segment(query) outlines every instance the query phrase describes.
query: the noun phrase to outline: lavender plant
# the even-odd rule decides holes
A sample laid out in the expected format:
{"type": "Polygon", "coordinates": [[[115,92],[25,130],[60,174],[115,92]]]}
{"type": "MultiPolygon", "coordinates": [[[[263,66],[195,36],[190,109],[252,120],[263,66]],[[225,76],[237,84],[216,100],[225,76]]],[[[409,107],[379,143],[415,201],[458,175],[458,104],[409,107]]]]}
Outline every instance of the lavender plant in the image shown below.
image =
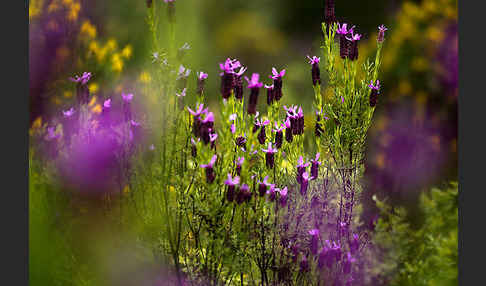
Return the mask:
{"type": "MultiPolygon", "coordinates": [[[[174,276],[168,284],[183,285],[358,285],[364,284],[367,262],[364,250],[368,242],[368,234],[359,230],[356,213],[359,209],[360,180],[363,172],[363,157],[367,133],[379,96],[380,85],[378,76],[385,29],[381,27],[377,43],[377,52],[374,63],[367,62],[361,67],[357,65],[359,35],[354,27],[335,22],[333,1],[327,1],[326,22],[322,24],[325,76],[321,80],[320,57],[308,57],[315,94],[314,107],[317,119],[311,138],[318,151],[309,158],[304,146],[305,127],[304,110],[300,105],[281,106],[286,69],[272,68],[268,85],[261,82],[260,73],[249,73],[239,60],[228,58],[220,65],[221,98],[217,123],[215,113],[210,110],[205,99],[205,81],[213,77],[202,71],[193,73],[184,58],[190,47],[187,43],[180,48],[175,47],[176,0],[164,0],[163,9],[167,9],[168,47],[160,48],[158,36],[160,1],[148,1],[148,21],[153,41],[153,83],[138,96],[128,93],[105,100],[100,116],[91,114],[87,108],[89,93],[85,86],[91,75],[87,73],[72,80],[77,83],[78,105],[64,112],[62,146],[56,145],[60,137],[52,127],[46,131],[47,149],[64,154],[66,176],[83,173],[73,166],[96,147],[93,157],[104,153],[102,180],[113,184],[101,185],[100,192],[110,202],[115,196],[120,200],[119,209],[120,224],[133,213],[142,226],[139,236],[141,243],[151,249],[155,262],[171,264],[174,276]],[[150,116],[145,116],[134,107],[134,101],[144,96],[151,105],[145,107],[150,116]],[[263,86],[266,90],[267,110],[257,110],[263,86]],[[358,68],[362,68],[364,77],[358,78],[358,68]],[[332,95],[325,98],[324,89],[332,95]],[[197,86],[192,90],[191,82],[197,86]]],[[[89,189],[94,189],[81,183],[97,181],[90,177],[75,177],[74,183],[89,189]]]]}

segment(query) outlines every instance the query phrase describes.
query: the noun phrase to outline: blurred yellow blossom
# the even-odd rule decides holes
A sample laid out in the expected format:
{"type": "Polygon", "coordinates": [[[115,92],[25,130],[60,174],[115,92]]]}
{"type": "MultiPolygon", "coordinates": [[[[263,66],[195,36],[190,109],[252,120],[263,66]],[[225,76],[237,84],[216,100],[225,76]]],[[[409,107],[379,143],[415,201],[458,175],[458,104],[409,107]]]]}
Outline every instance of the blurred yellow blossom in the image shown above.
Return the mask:
{"type": "Polygon", "coordinates": [[[428,66],[427,60],[423,57],[416,57],[412,60],[411,67],[412,69],[418,72],[422,72],[426,70],[428,66]]]}
{"type": "Polygon", "coordinates": [[[121,72],[123,68],[123,62],[120,56],[120,54],[116,53],[112,55],[112,70],[116,72],[121,72]]]}
{"type": "Polygon", "coordinates": [[[444,35],[440,28],[436,26],[432,26],[428,28],[426,32],[426,37],[432,41],[433,42],[438,44],[443,39],[444,35]]]}
{"type": "Polygon", "coordinates": [[[78,18],[79,13],[81,8],[80,3],[76,2],[71,4],[67,19],[71,21],[76,21],[78,18]]]}
{"type": "Polygon", "coordinates": [[[92,93],[97,93],[99,89],[99,88],[98,84],[93,82],[94,83],[90,83],[88,87],[90,92],[90,93],[94,94],[92,93]]]}
{"type": "Polygon", "coordinates": [[[139,81],[143,83],[149,83],[151,81],[151,77],[149,73],[145,71],[141,73],[139,77],[139,81]]]}
{"type": "Polygon", "coordinates": [[[412,87],[410,83],[408,81],[404,80],[400,82],[399,87],[399,93],[402,95],[410,95],[411,91],[412,91],[412,87]]]}
{"type": "Polygon", "coordinates": [[[121,53],[124,58],[129,59],[131,57],[132,53],[132,49],[131,45],[126,45],[123,49],[121,53]]]}
{"type": "Polygon", "coordinates": [[[95,38],[97,33],[96,27],[92,25],[90,21],[89,20],[85,20],[81,26],[80,31],[81,35],[87,36],[89,38],[95,38]]]}
{"type": "Polygon", "coordinates": [[[115,40],[112,38],[108,40],[106,44],[106,47],[108,51],[113,51],[117,48],[117,44],[116,40],[115,40]]]}
{"type": "Polygon", "coordinates": [[[52,13],[57,11],[60,10],[61,6],[55,1],[52,2],[48,5],[47,10],[48,13],[52,13]]]}
{"type": "Polygon", "coordinates": [[[96,104],[92,109],[92,112],[96,114],[100,114],[102,110],[102,108],[100,104],[96,104]]]}
{"type": "Polygon", "coordinates": [[[385,155],[382,153],[378,153],[375,158],[375,163],[378,168],[379,169],[383,169],[385,166],[385,155]]]}
{"type": "Polygon", "coordinates": [[[73,95],[74,94],[70,91],[64,91],[63,96],[66,98],[71,98],[73,95]]]}
{"type": "Polygon", "coordinates": [[[92,96],[92,97],[88,105],[89,106],[91,107],[92,106],[95,104],[96,104],[96,100],[97,100],[96,96],[92,96]]]}

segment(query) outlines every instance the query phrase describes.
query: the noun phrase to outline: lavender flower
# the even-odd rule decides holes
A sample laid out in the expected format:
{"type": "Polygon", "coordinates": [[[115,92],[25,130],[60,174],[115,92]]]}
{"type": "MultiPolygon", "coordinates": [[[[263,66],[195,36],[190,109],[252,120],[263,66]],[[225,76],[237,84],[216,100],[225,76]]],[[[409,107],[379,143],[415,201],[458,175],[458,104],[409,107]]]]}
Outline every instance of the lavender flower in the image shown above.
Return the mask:
{"type": "Polygon", "coordinates": [[[175,0],[164,0],[164,2],[168,4],[167,9],[167,14],[169,21],[169,23],[175,23],[175,0]]]}
{"type": "Polygon", "coordinates": [[[275,124],[275,129],[272,130],[275,132],[275,148],[280,149],[282,145],[283,141],[283,130],[285,129],[285,125],[283,124],[279,126],[276,121],[275,124]]]}
{"type": "Polygon", "coordinates": [[[83,72],[82,76],[80,77],[76,75],[75,75],[74,79],[73,77],[69,78],[72,81],[77,83],[76,90],[77,96],[77,100],[79,104],[87,104],[89,101],[89,89],[87,85],[87,84],[91,77],[91,73],[89,72],[83,72]]]}
{"type": "Polygon", "coordinates": [[[208,74],[201,71],[202,72],[197,72],[197,80],[198,78],[197,85],[197,89],[196,93],[201,97],[204,91],[205,80],[207,79],[208,75],[208,74]]]}
{"type": "Polygon", "coordinates": [[[384,41],[385,30],[386,31],[389,29],[384,26],[385,25],[381,25],[377,28],[379,29],[377,40],[380,44],[381,43],[384,41]]]}
{"type": "Polygon", "coordinates": [[[73,107],[70,108],[70,109],[66,111],[62,111],[63,115],[65,118],[69,118],[72,117],[72,116],[74,113],[75,112],[73,107]]]}
{"type": "Polygon", "coordinates": [[[52,141],[56,140],[60,138],[61,134],[57,133],[54,126],[51,126],[47,128],[47,133],[44,138],[47,141],[52,141]]]}
{"type": "Polygon", "coordinates": [[[228,186],[226,194],[226,199],[227,197],[228,202],[232,202],[234,200],[235,194],[235,188],[240,182],[240,178],[241,177],[237,176],[234,178],[233,179],[230,173],[228,173],[228,177],[227,180],[225,180],[224,184],[228,186]]]}
{"type": "Polygon", "coordinates": [[[288,117],[284,123],[285,127],[285,138],[288,143],[291,143],[293,140],[293,133],[290,121],[288,117]]]}
{"type": "Polygon", "coordinates": [[[325,21],[328,27],[329,26],[332,25],[331,24],[336,22],[335,13],[335,4],[334,0],[326,0],[325,5],[325,21]]]}
{"type": "Polygon", "coordinates": [[[235,98],[241,101],[243,98],[243,83],[242,76],[245,71],[246,71],[246,67],[241,67],[239,71],[234,74],[234,84],[233,91],[234,89],[235,98]]]}
{"type": "Polygon", "coordinates": [[[260,196],[263,197],[267,192],[267,188],[272,185],[268,182],[268,176],[265,176],[264,180],[261,182],[259,182],[258,191],[260,196]]]}
{"type": "Polygon", "coordinates": [[[276,193],[280,190],[277,188],[275,188],[275,184],[270,184],[270,188],[268,189],[266,193],[268,196],[268,200],[271,202],[275,201],[276,197],[276,193]]]}
{"type": "Polygon", "coordinates": [[[234,69],[235,69],[241,66],[240,62],[236,60],[232,60],[228,57],[227,59],[224,63],[220,63],[220,68],[222,71],[221,75],[222,79],[221,84],[221,91],[223,98],[224,99],[228,99],[230,96],[233,89],[234,81],[234,69]]]}
{"type": "Polygon", "coordinates": [[[259,91],[259,90],[263,85],[259,80],[259,74],[257,73],[253,73],[251,77],[251,79],[249,79],[245,76],[246,81],[248,82],[248,86],[251,90],[249,100],[247,111],[250,114],[256,114],[256,107],[258,99],[259,91]]]}
{"type": "Polygon", "coordinates": [[[74,82],[84,85],[88,84],[87,83],[90,79],[92,74],[90,73],[92,72],[83,72],[82,76],[80,77],[76,75],[74,77],[70,77],[69,79],[74,82]]]}
{"type": "Polygon", "coordinates": [[[133,94],[126,94],[122,92],[121,94],[123,101],[123,110],[125,118],[127,121],[131,119],[131,102],[133,99],[133,94]]]}
{"type": "Polygon", "coordinates": [[[210,135],[212,131],[212,129],[214,125],[214,115],[212,112],[208,112],[205,117],[205,118],[201,120],[201,125],[200,134],[202,141],[206,144],[208,144],[209,143],[211,139],[210,135]]]}
{"type": "Polygon", "coordinates": [[[177,93],[176,91],[176,95],[178,99],[178,105],[181,110],[183,110],[184,106],[184,102],[183,100],[186,95],[186,90],[188,89],[184,87],[184,88],[181,93],[177,93]]]}
{"type": "Polygon", "coordinates": [[[178,49],[178,51],[177,56],[179,60],[183,60],[182,59],[184,56],[186,52],[186,51],[190,50],[190,46],[186,41],[182,47],[178,49]]]}
{"type": "Polygon", "coordinates": [[[341,26],[338,22],[338,28],[336,32],[340,37],[340,57],[343,59],[348,58],[350,53],[351,47],[351,41],[346,36],[353,33],[354,26],[349,29],[347,28],[348,24],[344,22],[341,26]]]}
{"type": "Polygon", "coordinates": [[[357,234],[353,234],[353,238],[349,241],[349,248],[351,252],[351,254],[353,254],[357,252],[359,248],[360,244],[359,236],[357,234]]]}
{"type": "Polygon", "coordinates": [[[239,189],[236,200],[238,204],[240,204],[246,201],[248,201],[250,200],[252,195],[247,184],[243,184],[239,189]]]}
{"type": "Polygon", "coordinates": [[[266,166],[271,169],[274,167],[274,155],[278,150],[273,148],[271,142],[268,143],[268,148],[266,149],[262,149],[266,156],[266,166]]]}
{"type": "Polygon", "coordinates": [[[350,254],[352,253],[348,252],[346,254],[346,259],[344,260],[343,267],[343,271],[345,274],[349,274],[351,271],[352,263],[353,263],[357,260],[350,254]]]}
{"type": "Polygon", "coordinates": [[[177,80],[179,88],[182,89],[186,87],[187,85],[187,79],[191,71],[191,70],[186,68],[182,65],[180,65],[177,78],[176,80],[177,80]]]}
{"type": "Polygon", "coordinates": [[[300,188],[300,192],[302,196],[305,196],[307,191],[308,186],[309,176],[307,172],[304,172],[302,175],[301,183],[300,188]]]}
{"type": "Polygon", "coordinates": [[[214,181],[215,177],[215,175],[213,167],[216,162],[217,158],[217,156],[215,153],[208,164],[204,164],[199,167],[206,169],[205,170],[206,176],[206,180],[208,184],[210,184],[214,181]]]}
{"type": "Polygon", "coordinates": [[[274,88],[274,84],[270,85],[266,85],[264,86],[267,90],[267,105],[271,105],[273,103],[274,99],[274,93],[275,89],[274,88]]]}
{"type": "Polygon", "coordinates": [[[255,124],[259,127],[260,127],[260,131],[257,137],[260,144],[265,144],[266,136],[265,126],[269,124],[270,123],[268,120],[264,120],[260,119],[262,120],[257,120],[255,124]]]}
{"type": "Polygon", "coordinates": [[[201,136],[201,128],[202,124],[200,116],[204,113],[207,113],[207,109],[204,109],[204,105],[203,104],[199,104],[195,110],[195,111],[188,107],[187,108],[189,112],[193,115],[193,124],[192,129],[193,127],[193,132],[194,136],[199,137],[201,136]]]}
{"type": "Polygon", "coordinates": [[[321,164],[320,160],[319,162],[320,153],[317,153],[315,159],[311,159],[311,176],[312,180],[313,180],[317,179],[318,175],[319,164],[320,166],[321,164]]]}
{"type": "Polygon", "coordinates": [[[278,101],[281,99],[282,95],[282,79],[286,72],[285,68],[281,71],[279,72],[275,69],[277,68],[272,68],[272,72],[273,76],[271,77],[274,81],[272,86],[274,86],[274,92],[273,90],[274,96],[273,98],[277,101],[278,101]]]}
{"type": "Polygon", "coordinates": [[[317,84],[321,85],[320,72],[319,66],[320,58],[313,56],[312,58],[309,56],[306,57],[309,59],[309,64],[311,64],[312,68],[311,67],[312,81],[314,86],[316,86],[317,84]]]}
{"type": "Polygon", "coordinates": [[[288,191],[287,187],[285,187],[279,191],[279,202],[281,207],[283,208],[287,205],[288,195],[288,191]]]}
{"type": "Polygon", "coordinates": [[[197,156],[197,144],[200,140],[201,139],[197,138],[197,142],[194,138],[191,138],[191,153],[192,157],[196,158],[197,156]]]}
{"type": "Polygon", "coordinates": [[[351,37],[346,37],[347,40],[350,41],[349,58],[349,59],[353,61],[358,59],[358,42],[361,38],[362,35],[358,34],[354,34],[353,30],[352,32],[351,30],[351,37]]]}
{"type": "Polygon", "coordinates": [[[321,113],[320,111],[316,111],[316,117],[315,131],[315,135],[316,137],[320,137],[320,134],[324,132],[323,128],[322,130],[321,119],[321,113]]]}
{"type": "Polygon", "coordinates": [[[106,100],[105,100],[103,104],[103,110],[106,109],[112,108],[111,107],[111,98],[110,98],[106,100]]]}
{"type": "Polygon", "coordinates": [[[308,264],[307,258],[306,256],[302,256],[302,258],[300,264],[300,272],[304,273],[309,271],[310,269],[309,262],[308,264]]]}
{"type": "Polygon", "coordinates": [[[235,139],[235,143],[238,147],[246,149],[246,138],[243,136],[239,136],[235,139]]]}
{"type": "Polygon", "coordinates": [[[304,132],[304,124],[305,124],[303,111],[301,106],[298,111],[298,112],[295,117],[297,125],[296,126],[295,133],[293,134],[302,135],[304,132]]]}
{"type": "Polygon", "coordinates": [[[377,103],[378,96],[380,92],[380,82],[378,79],[374,85],[372,80],[368,86],[371,90],[371,91],[369,99],[369,103],[370,107],[375,107],[377,103]]]}
{"type": "Polygon", "coordinates": [[[309,231],[309,233],[311,236],[311,242],[310,246],[311,252],[313,255],[316,255],[318,251],[318,247],[319,235],[320,233],[318,229],[313,229],[309,231]]]}
{"type": "Polygon", "coordinates": [[[306,169],[309,165],[309,163],[304,163],[303,157],[301,156],[300,156],[297,163],[297,172],[296,181],[300,184],[302,184],[302,177],[306,169]]]}
{"type": "Polygon", "coordinates": [[[241,172],[242,166],[244,162],[245,158],[243,157],[239,157],[236,161],[236,171],[237,175],[241,175],[241,172]]]}

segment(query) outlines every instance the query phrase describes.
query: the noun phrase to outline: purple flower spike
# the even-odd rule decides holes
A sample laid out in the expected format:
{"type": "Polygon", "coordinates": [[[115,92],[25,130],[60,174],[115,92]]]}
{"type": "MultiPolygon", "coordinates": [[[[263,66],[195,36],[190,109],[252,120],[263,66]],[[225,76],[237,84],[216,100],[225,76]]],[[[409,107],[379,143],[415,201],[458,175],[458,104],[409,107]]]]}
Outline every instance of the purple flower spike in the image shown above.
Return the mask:
{"type": "Polygon", "coordinates": [[[266,193],[268,196],[268,200],[271,202],[275,201],[276,197],[276,193],[280,190],[277,188],[275,188],[275,184],[270,184],[270,188],[268,189],[266,193]]]}
{"type": "Polygon", "coordinates": [[[265,89],[267,89],[267,104],[270,105],[273,103],[274,99],[274,93],[275,89],[274,88],[274,84],[270,85],[264,85],[265,89]]]}
{"type": "Polygon", "coordinates": [[[208,184],[210,184],[214,181],[215,177],[215,175],[213,167],[217,159],[217,155],[215,153],[208,164],[204,164],[200,166],[200,167],[205,169],[206,175],[206,179],[208,184]]]}
{"type": "Polygon", "coordinates": [[[197,144],[200,140],[198,137],[196,141],[194,138],[191,138],[191,153],[192,157],[196,158],[197,156],[197,144]]]}
{"type": "Polygon", "coordinates": [[[313,56],[312,58],[309,56],[306,57],[309,59],[309,65],[310,63],[312,67],[311,69],[312,81],[314,86],[318,85],[316,84],[321,84],[320,74],[320,70],[319,66],[320,58],[313,56]]]}
{"type": "Polygon", "coordinates": [[[251,199],[251,192],[249,191],[249,187],[247,184],[243,184],[239,189],[236,200],[238,204],[240,204],[251,199]]]}
{"type": "Polygon", "coordinates": [[[181,64],[179,68],[177,80],[184,79],[188,77],[191,71],[191,70],[186,68],[182,65],[181,64]]]}
{"type": "Polygon", "coordinates": [[[340,56],[342,59],[349,58],[350,56],[351,50],[351,46],[352,46],[351,42],[348,38],[347,40],[347,35],[351,35],[353,32],[354,26],[348,29],[348,24],[344,22],[341,26],[338,22],[338,28],[336,32],[340,37],[340,56]]]}
{"type": "Polygon", "coordinates": [[[235,190],[235,186],[239,184],[240,183],[240,179],[238,175],[234,178],[233,179],[230,173],[228,173],[228,177],[227,180],[225,180],[224,184],[228,186],[226,197],[229,202],[231,202],[234,200],[235,190]]]}
{"type": "Polygon", "coordinates": [[[349,59],[353,61],[358,59],[358,42],[361,38],[363,36],[359,34],[355,34],[353,33],[355,32],[351,31],[351,37],[346,37],[346,40],[348,40],[350,44],[349,49],[349,59]]]}
{"type": "Polygon", "coordinates": [[[257,73],[253,73],[251,77],[251,79],[249,79],[245,75],[245,78],[248,83],[248,88],[250,88],[251,89],[249,101],[247,109],[248,114],[256,114],[256,107],[258,99],[259,91],[259,90],[263,85],[259,80],[259,74],[257,73]]]}
{"type": "Polygon", "coordinates": [[[129,93],[130,94],[126,94],[122,92],[121,95],[124,102],[129,103],[131,102],[133,98],[133,94],[129,93]]]}
{"type": "Polygon", "coordinates": [[[302,178],[303,174],[304,173],[307,166],[309,166],[309,163],[304,163],[303,157],[301,156],[300,156],[297,163],[297,175],[296,179],[299,184],[303,183],[302,182],[302,178]]]}
{"type": "Polygon", "coordinates": [[[275,100],[278,101],[281,99],[282,95],[282,79],[286,72],[286,71],[284,68],[283,70],[279,72],[274,68],[272,68],[272,72],[273,76],[270,77],[275,81],[273,83],[274,89],[273,91],[275,100]]]}
{"type": "Polygon", "coordinates": [[[58,139],[61,135],[55,131],[55,127],[52,126],[47,128],[47,133],[44,138],[46,141],[50,141],[58,139]]]}
{"type": "Polygon", "coordinates": [[[70,109],[66,111],[61,111],[63,112],[63,116],[66,118],[67,118],[71,117],[74,113],[75,112],[73,107],[70,108],[70,109]]]}
{"type": "Polygon", "coordinates": [[[368,86],[371,90],[370,96],[369,99],[369,103],[370,107],[375,107],[377,103],[378,96],[380,92],[380,82],[381,81],[377,80],[375,85],[374,85],[372,80],[368,86]]]}
{"type": "Polygon", "coordinates": [[[231,92],[234,87],[235,80],[234,69],[241,66],[241,65],[238,61],[227,58],[227,59],[224,63],[220,63],[220,67],[222,71],[221,76],[222,76],[221,87],[221,91],[223,98],[223,99],[227,99],[231,96],[231,92]]]}
{"type": "Polygon", "coordinates": [[[308,262],[306,256],[303,256],[301,261],[300,264],[300,272],[303,273],[308,272],[310,269],[309,263],[308,262]]]}
{"type": "Polygon", "coordinates": [[[266,166],[271,169],[274,167],[274,155],[278,150],[272,147],[272,143],[270,141],[268,144],[268,148],[266,149],[262,149],[266,156],[266,166]]]}
{"type": "Polygon", "coordinates": [[[287,187],[285,187],[279,191],[280,196],[279,199],[280,206],[283,208],[287,205],[288,195],[288,191],[287,187]]]}
{"type": "Polygon", "coordinates": [[[285,127],[285,138],[288,143],[291,143],[293,140],[293,133],[290,121],[288,117],[284,123],[285,127]]]}
{"type": "Polygon", "coordinates": [[[203,94],[204,90],[205,80],[207,79],[208,75],[208,74],[201,71],[197,73],[197,80],[198,78],[197,84],[197,88],[196,93],[200,96],[203,94]]]}
{"type": "Polygon", "coordinates": [[[353,263],[357,260],[353,257],[352,256],[350,252],[347,252],[346,255],[346,259],[344,261],[343,267],[343,271],[345,274],[349,274],[351,272],[352,264],[353,263]]]}
{"type": "Polygon", "coordinates": [[[328,26],[336,22],[335,13],[335,1],[333,0],[326,0],[325,5],[325,21],[328,26]]]}
{"type": "Polygon", "coordinates": [[[267,192],[267,188],[272,185],[268,182],[268,176],[265,176],[264,180],[261,182],[259,182],[258,191],[260,196],[263,197],[267,192]]]}
{"type": "Polygon", "coordinates": [[[313,229],[309,231],[309,233],[311,236],[311,244],[310,246],[311,252],[314,256],[315,255],[318,253],[318,247],[319,235],[320,233],[318,229],[313,229]]]}
{"type": "Polygon", "coordinates": [[[319,162],[320,153],[317,153],[315,159],[311,159],[311,174],[312,180],[313,180],[317,179],[318,175],[319,164],[320,166],[321,164],[320,160],[319,162]]]}
{"type": "Polygon", "coordinates": [[[74,77],[70,77],[69,79],[74,82],[79,83],[85,86],[90,79],[92,74],[90,73],[92,72],[83,72],[82,76],[80,77],[76,75],[74,77]]]}
{"type": "Polygon", "coordinates": [[[300,192],[302,196],[305,196],[307,191],[308,185],[309,176],[307,172],[304,172],[302,176],[301,183],[301,185],[300,192]]]}
{"type": "Polygon", "coordinates": [[[385,25],[381,25],[377,28],[379,29],[377,40],[380,44],[381,43],[384,41],[385,30],[386,31],[389,29],[384,26],[385,25]]]}
{"type": "Polygon", "coordinates": [[[244,157],[240,157],[236,160],[235,164],[236,162],[236,173],[239,175],[241,175],[241,172],[242,166],[244,162],[244,157]]]}

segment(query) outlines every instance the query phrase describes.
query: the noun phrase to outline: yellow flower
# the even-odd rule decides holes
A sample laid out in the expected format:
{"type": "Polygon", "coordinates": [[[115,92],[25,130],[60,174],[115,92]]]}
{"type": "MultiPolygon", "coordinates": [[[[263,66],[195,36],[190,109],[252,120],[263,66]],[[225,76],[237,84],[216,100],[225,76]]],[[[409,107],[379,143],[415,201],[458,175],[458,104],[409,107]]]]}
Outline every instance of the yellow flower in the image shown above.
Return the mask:
{"type": "Polygon", "coordinates": [[[98,52],[96,54],[98,62],[102,62],[104,59],[107,53],[107,48],[106,46],[98,50],[98,52]]]}
{"type": "Polygon", "coordinates": [[[73,21],[73,22],[77,20],[79,13],[79,12],[81,8],[80,3],[78,3],[76,2],[71,5],[67,18],[69,19],[67,20],[73,21]]]}
{"type": "Polygon", "coordinates": [[[412,69],[418,72],[421,72],[426,70],[427,68],[427,62],[425,58],[421,57],[415,57],[412,61],[411,65],[412,69]]]}
{"type": "Polygon", "coordinates": [[[139,77],[139,81],[143,83],[149,83],[151,81],[151,77],[149,73],[145,71],[141,73],[139,77]]]}
{"type": "Polygon", "coordinates": [[[426,37],[432,41],[433,42],[438,43],[443,39],[444,35],[442,31],[436,26],[432,26],[428,28],[426,32],[426,37]]]}
{"type": "Polygon", "coordinates": [[[375,159],[375,163],[378,168],[379,169],[383,169],[385,166],[385,155],[382,153],[380,153],[376,155],[375,159]]]}
{"type": "Polygon", "coordinates": [[[100,114],[102,112],[102,108],[100,104],[96,104],[92,109],[92,112],[96,114],[100,114]]]}
{"type": "Polygon", "coordinates": [[[399,93],[402,95],[409,95],[412,90],[411,84],[409,82],[404,80],[405,81],[401,81],[399,85],[399,93]]]}
{"type": "Polygon", "coordinates": [[[99,46],[97,41],[92,41],[91,43],[90,41],[89,47],[89,51],[95,53],[95,54],[98,53],[99,49],[99,46]]]}
{"type": "Polygon", "coordinates": [[[92,106],[95,104],[97,99],[96,96],[92,96],[92,97],[88,105],[89,106],[91,107],[92,106]]]}
{"type": "Polygon", "coordinates": [[[121,53],[123,57],[125,57],[127,59],[131,57],[132,53],[132,47],[130,45],[126,45],[122,51],[121,53]]]}
{"type": "Polygon", "coordinates": [[[116,49],[117,48],[117,44],[115,39],[111,38],[111,40],[110,38],[106,44],[107,49],[108,51],[112,51],[116,49]]]}
{"type": "Polygon", "coordinates": [[[47,10],[48,13],[52,13],[57,11],[61,8],[59,4],[56,2],[54,1],[52,2],[48,5],[47,10]]]}
{"type": "Polygon", "coordinates": [[[62,1],[63,3],[66,7],[70,6],[73,2],[73,0],[64,0],[62,1]]]}
{"type": "Polygon", "coordinates": [[[42,117],[40,116],[36,118],[33,123],[31,128],[33,129],[37,129],[41,128],[42,124],[42,117]]]}
{"type": "Polygon", "coordinates": [[[85,20],[82,25],[80,29],[80,34],[83,35],[87,36],[89,38],[95,38],[96,36],[97,31],[95,26],[92,25],[89,20],[85,20]]]}
{"type": "Polygon", "coordinates": [[[123,62],[120,56],[120,54],[116,53],[112,55],[112,70],[116,72],[121,72],[123,68],[123,62]]]}
{"type": "Polygon", "coordinates": [[[71,98],[73,95],[74,94],[70,91],[64,91],[63,96],[66,98],[71,98]]]}
{"type": "Polygon", "coordinates": [[[126,185],[123,190],[124,195],[125,194],[128,194],[130,191],[130,189],[128,185],[126,185]]]}
{"type": "Polygon", "coordinates": [[[31,0],[29,4],[29,21],[31,20],[40,14],[43,6],[43,0],[31,0]]]}
{"type": "Polygon", "coordinates": [[[94,83],[89,84],[88,88],[89,88],[90,93],[95,94],[93,93],[98,93],[96,92],[100,89],[99,88],[98,84],[93,82],[94,83]]]}

